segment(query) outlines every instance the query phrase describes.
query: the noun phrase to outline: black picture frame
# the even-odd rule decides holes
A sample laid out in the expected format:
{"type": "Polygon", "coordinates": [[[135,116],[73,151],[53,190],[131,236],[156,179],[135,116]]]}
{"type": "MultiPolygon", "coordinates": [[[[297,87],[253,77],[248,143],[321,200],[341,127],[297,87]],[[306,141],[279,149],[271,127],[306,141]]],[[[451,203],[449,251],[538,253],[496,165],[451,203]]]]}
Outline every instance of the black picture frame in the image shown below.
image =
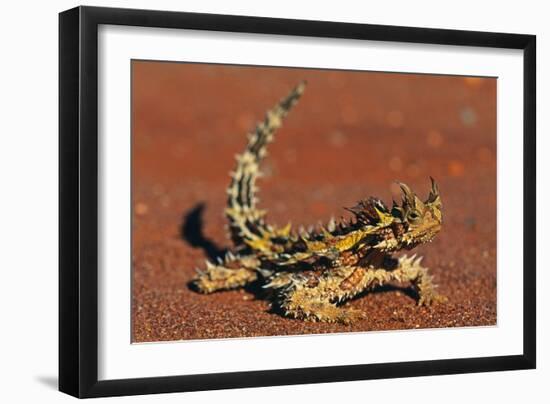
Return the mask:
{"type": "Polygon", "coordinates": [[[59,238],[59,390],[77,397],[96,397],[313,383],[494,371],[536,368],[536,261],[535,173],[536,71],[536,37],[532,35],[463,31],[317,21],[142,10],[85,7],[77,7],[59,14],[59,238]],[[98,381],[98,121],[98,28],[100,24],[201,30],[400,42],[518,49],[523,50],[524,70],[523,119],[524,215],[523,244],[524,257],[523,278],[523,351],[522,355],[326,367],[304,368],[98,381]]]}

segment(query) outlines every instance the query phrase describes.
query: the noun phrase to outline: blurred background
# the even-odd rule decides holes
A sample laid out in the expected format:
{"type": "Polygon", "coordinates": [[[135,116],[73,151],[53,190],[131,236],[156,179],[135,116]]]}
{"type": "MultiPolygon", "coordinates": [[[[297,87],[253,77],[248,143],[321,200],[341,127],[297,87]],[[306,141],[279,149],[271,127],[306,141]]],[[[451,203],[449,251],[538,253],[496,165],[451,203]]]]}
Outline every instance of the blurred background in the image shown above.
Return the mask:
{"type": "Polygon", "coordinates": [[[299,69],[134,61],[132,65],[133,185],[133,338],[134,342],[168,340],[414,328],[489,325],[496,324],[496,79],[491,78],[299,69]],[[286,119],[270,149],[262,170],[266,175],[260,182],[260,207],[268,210],[268,220],[281,224],[307,225],[347,215],[342,208],[364,197],[377,196],[389,203],[400,195],[394,180],[406,182],[424,199],[429,191],[429,175],[439,182],[444,210],[444,227],[434,243],[419,249],[448,303],[428,308],[418,308],[406,289],[386,288],[352,301],[351,306],[365,310],[369,318],[351,326],[308,323],[287,319],[269,312],[269,304],[247,290],[224,292],[208,296],[198,295],[186,287],[196,268],[228,246],[223,215],[228,174],[235,164],[234,155],[245,147],[246,135],[270,108],[302,79],[309,83],[301,100],[286,119]]]}

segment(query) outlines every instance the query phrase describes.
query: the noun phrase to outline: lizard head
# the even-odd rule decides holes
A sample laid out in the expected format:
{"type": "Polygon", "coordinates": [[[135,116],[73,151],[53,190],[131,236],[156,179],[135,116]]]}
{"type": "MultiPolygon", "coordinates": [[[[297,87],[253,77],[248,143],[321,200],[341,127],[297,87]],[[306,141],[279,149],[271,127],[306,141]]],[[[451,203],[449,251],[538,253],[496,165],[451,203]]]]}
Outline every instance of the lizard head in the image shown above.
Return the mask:
{"type": "Polygon", "coordinates": [[[395,201],[390,213],[393,218],[392,227],[396,236],[400,248],[404,248],[411,249],[417,245],[432,241],[436,234],[440,231],[442,223],[442,206],[438,186],[432,177],[431,180],[431,189],[427,199],[423,201],[405,184],[399,182],[403,195],[401,207],[395,201]]]}
{"type": "Polygon", "coordinates": [[[371,198],[365,201],[360,201],[355,207],[347,209],[357,217],[357,222],[370,228],[376,227],[377,231],[369,234],[376,235],[374,247],[384,252],[390,252],[402,249],[411,249],[420,244],[432,241],[441,228],[442,222],[442,206],[438,187],[435,181],[431,177],[431,189],[426,200],[422,201],[406,184],[398,183],[402,191],[402,201],[401,206],[394,201],[391,209],[387,208],[382,201],[376,198],[371,198]]]}

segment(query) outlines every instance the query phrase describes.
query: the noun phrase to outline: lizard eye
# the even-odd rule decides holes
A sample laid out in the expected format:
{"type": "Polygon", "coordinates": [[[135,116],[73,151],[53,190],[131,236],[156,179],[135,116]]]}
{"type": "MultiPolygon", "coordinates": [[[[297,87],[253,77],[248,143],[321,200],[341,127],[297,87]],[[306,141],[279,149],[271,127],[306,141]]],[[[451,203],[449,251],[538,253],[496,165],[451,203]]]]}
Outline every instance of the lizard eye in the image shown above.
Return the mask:
{"type": "Polygon", "coordinates": [[[420,217],[420,216],[419,212],[415,210],[412,210],[408,213],[407,218],[408,220],[413,222],[417,221],[420,217]]]}

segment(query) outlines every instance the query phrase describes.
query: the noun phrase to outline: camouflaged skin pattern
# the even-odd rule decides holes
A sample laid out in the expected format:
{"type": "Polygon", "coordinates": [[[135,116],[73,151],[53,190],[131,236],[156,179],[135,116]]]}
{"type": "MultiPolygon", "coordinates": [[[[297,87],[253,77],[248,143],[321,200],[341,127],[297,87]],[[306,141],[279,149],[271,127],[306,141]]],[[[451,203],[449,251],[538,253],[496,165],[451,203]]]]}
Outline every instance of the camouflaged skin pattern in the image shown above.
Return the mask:
{"type": "Polygon", "coordinates": [[[248,143],[243,153],[236,156],[237,164],[227,191],[227,206],[225,213],[229,221],[229,235],[235,247],[215,264],[207,261],[205,270],[198,270],[192,283],[199,292],[208,293],[242,287],[251,282],[261,282],[274,306],[284,315],[302,320],[349,323],[365,317],[361,311],[341,307],[341,303],[366,290],[392,282],[410,282],[417,292],[419,305],[428,305],[445,299],[437,294],[427,269],[421,265],[421,257],[392,256],[403,250],[411,250],[417,245],[432,241],[441,228],[442,222],[441,200],[436,182],[431,178],[431,189],[426,200],[422,201],[407,185],[399,183],[403,194],[401,205],[394,201],[391,209],[378,199],[373,197],[360,201],[348,210],[355,216],[352,221],[336,223],[333,219],[326,226],[306,231],[292,231],[290,223],[282,228],[266,223],[266,212],[257,208],[256,183],[261,176],[260,163],[266,155],[266,148],[291,108],[297,103],[305,88],[305,81],[301,83],[267,113],[265,117],[248,136],[248,143]]]}

